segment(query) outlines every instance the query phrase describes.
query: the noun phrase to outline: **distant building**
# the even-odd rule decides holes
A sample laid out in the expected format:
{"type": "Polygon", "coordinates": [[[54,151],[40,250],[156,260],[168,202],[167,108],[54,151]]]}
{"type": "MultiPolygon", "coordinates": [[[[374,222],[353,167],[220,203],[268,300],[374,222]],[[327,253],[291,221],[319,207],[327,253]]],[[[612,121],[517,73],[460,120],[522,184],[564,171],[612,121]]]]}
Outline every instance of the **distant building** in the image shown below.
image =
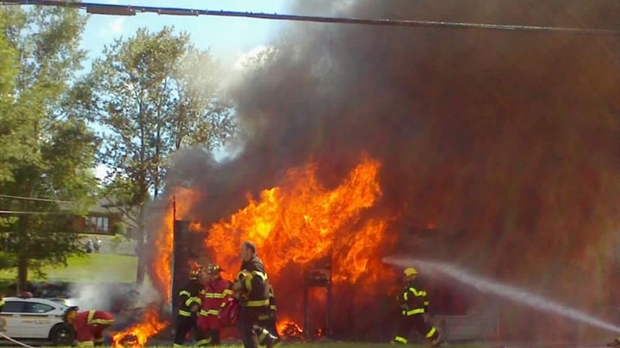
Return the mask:
{"type": "MultiPolygon", "coordinates": [[[[108,235],[114,235],[120,232],[120,224],[125,220],[122,211],[114,206],[107,198],[101,198],[97,204],[89,209],[89,211],[85,217],[76,217],[76,219],[73,226],[81,233],[108,235]]],[[[130,233],[132,231],[126,231],[130,233]]]]}

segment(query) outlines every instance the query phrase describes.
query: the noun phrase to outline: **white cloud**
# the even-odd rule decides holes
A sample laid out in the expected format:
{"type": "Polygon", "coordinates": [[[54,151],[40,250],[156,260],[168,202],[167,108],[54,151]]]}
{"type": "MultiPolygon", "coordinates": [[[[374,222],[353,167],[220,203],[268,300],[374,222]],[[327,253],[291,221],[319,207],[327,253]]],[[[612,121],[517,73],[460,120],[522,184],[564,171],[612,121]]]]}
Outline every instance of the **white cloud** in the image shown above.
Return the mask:
{"type": "Polygon", "coordinates": [[[107,166],[103,165],[98,165],[95,169],[95,177],[101,180],[105,179],[106,176],[109,168],[107,166]]]}
{"type": "Polygon", "coordinates": [[[99,31],[100,37],[104,38],[108,38],[122,34],[124,30],[125,18],[116,18],[108,21],[99,31]]]}
{"type": "Polygon", "coordinates": [[[125,18],[117,18],[110,23],[109,27],[112,32],[116,34],[120,34],[122,33],[124,28],[123,27],[125,20],[125,18]]]}

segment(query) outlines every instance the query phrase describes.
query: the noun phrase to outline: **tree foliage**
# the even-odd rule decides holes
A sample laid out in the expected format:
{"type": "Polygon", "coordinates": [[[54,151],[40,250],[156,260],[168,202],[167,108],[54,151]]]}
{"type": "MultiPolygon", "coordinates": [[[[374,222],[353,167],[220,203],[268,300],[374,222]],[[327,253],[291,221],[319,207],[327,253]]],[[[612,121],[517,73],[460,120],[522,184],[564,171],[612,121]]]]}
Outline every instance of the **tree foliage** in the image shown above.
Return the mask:
{"type": "Polygon", "coordinates": [[[92,172],[98,145],[97,139],[84,121],[75,116],[75,111],[71,108],[73,95],[67,92],[73,74],[80,69],[86,53],[79,49],[80,38],[87,19],[74,9],[45,7],[38,7],[27,10],[14,6],[2,6],[0,10],[0,29],[4,34],[0,39],[1,64],[0,71],[0,176],[0,192],[10,196],[48,198],[48,201],[0,198],[0,209],[17,212],[2,220],[4,253],[14,260],[10,265],[18,268],[18,288],[24,288],[29,269],[39,271],[42,265],[65,263],[69,255],[82,252],[74,226],[75,218],[85,213],[88,205],[92,204],[96,181],[92,172]]]}
{"type": "MultiPolygon", "coordinates": [[[[81,102],[83,114],[104,127],[103,135],[104,143],[99,161],[110,169],[106,182],[106,193],[135,225],[140,245],[144,242],[143,211],[146,203],[164,190],[164,177],[168,167],[167,159],[169,154],[185,146],[200,146],[209,151],[222,144],[232,134],[234,127],[230,107],[221,93],[220,82],[222,77],[220,67],[207,51],[202,51],[192,46],[188,33],[176,33],[172,27],[166,27],[158,32],[150,32],[140,28],[135,35],[126,39],[120,39],[104,49],[103,57],[94,62],[91,73],[73,91],[81,102]]],[[[141,266],[138,272],[138,281],[142,281],[144,275],[141,266]]]]}

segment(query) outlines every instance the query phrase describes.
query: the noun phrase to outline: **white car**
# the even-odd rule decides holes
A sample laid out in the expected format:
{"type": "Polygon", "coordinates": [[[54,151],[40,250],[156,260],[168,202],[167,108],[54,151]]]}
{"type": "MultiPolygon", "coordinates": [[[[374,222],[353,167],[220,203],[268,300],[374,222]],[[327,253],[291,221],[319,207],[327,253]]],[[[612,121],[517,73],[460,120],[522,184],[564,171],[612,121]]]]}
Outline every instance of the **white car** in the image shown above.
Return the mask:
{"type": "Polygon", "coordinates": [[[75,332],[72,327],[63,322],[62,315],[68,307],[61,302],[52,300],[39,298],[15,297],[5,297],[5,303],[0,318],[0,331],[5,335],[11,338],[19,340],[34,340],[51,341],[54,345],[63,346],[71,346],[75,338],[75,332]]]}

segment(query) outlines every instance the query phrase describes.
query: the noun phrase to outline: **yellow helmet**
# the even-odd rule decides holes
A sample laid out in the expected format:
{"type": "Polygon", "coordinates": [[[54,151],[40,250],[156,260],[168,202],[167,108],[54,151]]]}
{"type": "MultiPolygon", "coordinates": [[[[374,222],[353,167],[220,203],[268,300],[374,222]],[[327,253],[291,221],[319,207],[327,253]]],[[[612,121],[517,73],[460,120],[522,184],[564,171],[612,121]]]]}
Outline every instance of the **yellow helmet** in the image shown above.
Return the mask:
{"type": "Polygon", "coordinates": [[[418,272],[415,268],[411,267],[404,269],[404,275],[408,277],[410,276],[417,275],[418,273],[418,272]]]}
{"type": "Polygon", "coordinates": [[[69,306],[64,312],[61,317],[63,321],[68,322],[74,320],[79,310],[78,306],[69,306]]]}
{"type": "Polygon", "coordinates": [[[247,279],[251,279],[252,277],[252,275],[247,271],[246,270],[242,270],[237,274],[236,279],[239,281],[243,281],[247,279]]]}

